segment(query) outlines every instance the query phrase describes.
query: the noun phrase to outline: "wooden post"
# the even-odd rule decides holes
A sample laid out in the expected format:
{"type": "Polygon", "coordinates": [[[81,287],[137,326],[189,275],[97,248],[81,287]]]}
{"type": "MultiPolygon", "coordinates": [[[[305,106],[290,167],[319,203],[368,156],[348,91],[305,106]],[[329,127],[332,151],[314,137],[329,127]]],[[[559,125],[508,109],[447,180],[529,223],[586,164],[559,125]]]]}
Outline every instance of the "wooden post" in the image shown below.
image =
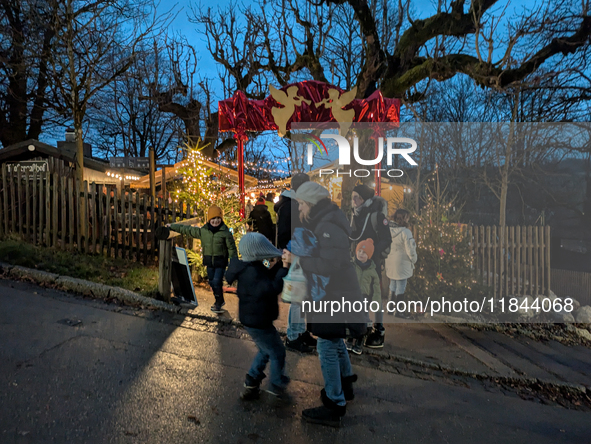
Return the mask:
{"type": "Polygon", "coordinates": [[[148,252],[147,248],[148,240],[149,213],[148,209],[149,197],[147,196],[143,196],[141,201],[143,210],[142,215],[143,213],[143,234],[142,238],[143,244],[143,252],[142,259],[145,266],[148,262],[148,252]]]}
{"type": "Polygon", "coordinates": [[[59,179],[61,179],[60,205],[61,209],[61,248],[66,251],[67,247],[67,237],[66,233],[68,232],[67,227],[66,197],[66,193],[67,179],[64,175],[59,179]]]}
{"type": "Polygon", "coordinates": [[[37,243],[37,226],[38,198],[38,191],[37,172],[34,170],[32,178],[32,219],[31,223],[32,233],[32,242],[35,246],[37,243]]]}
{"type": "Polygon", "coordinates": [[[550,226],[545,226],[546,248],[546,260],[545,262],[547,279],[546,294],[549,296],[551,289],[551,264],[550,260],[551,256],[550,257],[551,235],[550,226]]]}
{"type": "Polygon", "coordinates": [[[22,193],[22,175],[21,168],[19,168],[17,174],[17,189],[18,197],[17,202],[18,212],[18,216],[19,232],[22,238],[24,238],[24,226],[23,219],[22,202],[23,198],[22,193]]]}
{"type": "Polygon", "coordinates": [[[105,223],[105,234],[106,254],[107,258],[111,256],[111,238],[112,232],[111,219],[112,221],[111,212],[111,193],[108,187],[106,187],[106,192],[105,223]]]}
{"type": "Polygon", "coordinates": [[[81,194],[82,192],[81,187],[81,183],[74,178],[75,194],[76,199],[75,203],[76,225],[75,223],[76,230],[76,234],[77,246],[78,252],[82,252],[82,224],[81,220],[82,216],[82,207],[81,198],[82,200],[81,194]]]}
{"type": "Polygon", "coordinates": [[[83,234],[85,240],[84,243],[85,252],[89,254],[90,248],[90,243],[89,226],[90,228],[89,219],[89,185],[88,181],[83,181],[83,204],[82,206],[84,210],[83,215],[83,225],[84,229],[83,234]]]}
{"type": "Polygon", "coordinates": [[[16,186],[14,180],[14,170],[10,174],[10,191],[11,213],[11,232],[16,234],[16,220],[17,214],[16,205],[15,190],[16,186]]]}
{"type": "Polygon", "coordinates": [[[89,210],[89,219],[88,217],[89,232],[88,236],[89,240],[89,246],[88,253],[96,253],[96,226],[97,222],[96,213],[96,184],[93,182],[89,184],[89,196],[88,200],[89,210]]]}
{"type": "Polygon", "coordinates": [[[51,182],[52,176],[48,167],[46,174],[45,189],[45,217],[46,221],[45,226],[45,234],[46,246],[50,247],[51,245],[51,192],[51,182]]]}
{"type": "Polygon", "coordinates": [[[135,232],[136,240],[135,250],[136,254],[136,261],[139,262],[141,261],[140,256],[141,231],[140,228],[140,199],[139,192],[136,192],[135,197],[136,195],[135,204],[135,216],[136,228],[135,226],[136,234],[135,232]]]}
{"type": "Polygon", "coordinates": [[[9,232],[8,213],[8,181],[7,179],[8,169],[6,164],[2,164],[2,174],[3,196],[3,208],[4,228],[4,232],[7,233],[9,232]]]}
{"type": "Polygon", "coordinates": [[[127,195],[128,209],[129,212],[128,217],[128,221],[129,227],[127,232],[128,234],[128,259],[132,260],[133,237],[133,199],[131,188],[127,195]]]}
{"type": "Polygon", "coordinates": [[[68,185],[68,211],[69,215],[68,234],[69,248],[74,249],[76,228],[75,223],[75,218],[74,197],[74,190],[73,183],[74,179],[70,177],[67,179],[68,185]]]}
{"type": "Polygon", "coordinates": [[[105,216],[106,204],[106,184],[100,184],[98,194],[98,203],[99,207],[98,216],[99,242],[99,251],[98,253],[102,255],[103,253],[105,242],[105,234],[107,230],[107,221],[105,216]]]}
{"type": "Polygon", "coordinates": [[[31,239],[31,219],[30,186],[30,175],[29,170],[26,170],[24,179],[25,181],[25,228],[25,239],[28,243],[31,239]]]}
{"type": "Polygon", "coordinates": [[[45,211],[47,211],[46,206],[45,208],[44,191],[45,187],[44,176],[41,171],[39,174],[39,194],[38,198],[39,210],[39,244],[42,245],[44,241],[43,235],[45,226],[45,211]]]}
{"type": "Polygon", "coordinates": [[[172,240],[168,239],[159,241],[159,275],[158,290],[160,294],[165,302],[170,302],[171,288],[171,273],[172,251],[172,240]]]}
{"type": "Polygon", "coordinates": [[[58,177],[57,173],[53,173],[53,187],[52,198],[53,196],[52,203],[53,201],[52,208],[52,246],[57,247],[58,220],[59,209],[58,204],[58,177]]]}
{"type": "Polygon", "coordinates": [[[113,214],[113,219],[115,223],[114,230],[114,257],[118,259],[119,253],[119,229],[120,231],[119,222],[120,222],[119,213],[120,199],[118,195],[118,190],[116,186],[113,191],[114,191],[113,214]]]}
{"type": "Polygon", "coordinates": [[[149,149],[149,171],[150,191],[150,195],[155,198],[155,171],[156,167],[155,160],[155,151],[153,147],[152,145],[149,149]]]}

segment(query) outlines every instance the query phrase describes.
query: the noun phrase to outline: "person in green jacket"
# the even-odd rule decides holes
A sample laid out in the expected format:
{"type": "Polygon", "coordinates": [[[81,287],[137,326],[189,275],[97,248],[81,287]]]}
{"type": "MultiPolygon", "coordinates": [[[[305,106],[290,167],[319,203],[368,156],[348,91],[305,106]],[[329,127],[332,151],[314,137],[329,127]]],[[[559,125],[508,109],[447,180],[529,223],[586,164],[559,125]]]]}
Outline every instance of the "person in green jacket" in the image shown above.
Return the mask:
{"type": "Polygon", "coordinates": [[[223,307],[225,304],[223,293],[223,279],[226,268],[230,259],[238,256],[234,238],[228,227],[223,223],[223,210],[219,207],[213,204],[208,210],[207,218],[208,222],[202,227],[195,227],[178,224],[170,224],[170,230],[201,240],[203,259],[203,263],[206,267],[209,281],[211,287],[216,301],[210,310],[215,313],[224,313],[223,307]]]}
{"type": "MultiPolygon", "coordinates": [[[[369,304],[375,301],[379,304],[381,310],[381,291],[380,282],[375,263],[371,259],[374,252],[374,244],[372,238],[367,239],[358,243],[356,250],[356,257],[354,263],[363,298],[368,300],[369,304]]],[[[348,338],[346,344],[347,350],[359,355],[362,353],[362,348],[365,336],[348,338]]],[[[367,324],[371,327],[372,323],[367,324]]]]}

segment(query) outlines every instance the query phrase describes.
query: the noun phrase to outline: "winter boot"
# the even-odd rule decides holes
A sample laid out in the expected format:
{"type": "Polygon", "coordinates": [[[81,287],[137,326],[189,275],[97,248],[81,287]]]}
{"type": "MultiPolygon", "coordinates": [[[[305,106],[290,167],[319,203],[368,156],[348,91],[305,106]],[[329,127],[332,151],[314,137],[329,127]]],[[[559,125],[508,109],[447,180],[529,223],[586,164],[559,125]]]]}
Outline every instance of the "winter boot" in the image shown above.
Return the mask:
{"type": "Polygon", "coordinates": [[[352,349],[355,344],[355,339],[350,337],[345,340],[346,349],[349,351],[352,351],[352,349]]]}
{"type": "Polygon", "coordinates": [[[274,401],[278,404],[283,404],[291,402],[291,398],[287,392],[286,387],[290,383],[290,378],[284,375],[282,378],[284,386],[280,387],[273,384],[270,384],[266,391],[268,393],[273,396],[274,401]]]}
{"type": "Polygon", "coordinates": [[[362,348],[364,339],[363,335],[362,337],[356,338],[353,340],[353,344],[351,349],[350,351],[355,354],[357,355],[361,355],[362,353],[362,348]]]}
{"type": "Polygon", "coordinates": [[[265,375],[260,379],[256,379],[247,374],[245,380],[244,389],[240,397],[243,400],[253,400],[258,398],[260,394],[260,386],[262,379],[264,379],[265,375]]]}
{"type": "Polygon", "coordinates": [[[340,427],[341,423],[341,417],[345,415],[346,411],[346,405],[341,407],[327,397],[324,388],[321,392],[321,397],[323,405],[319,407],[302,410],[302,418],[308,422],[313,423],[335,427],[340,427]]]}
{"type": "Polygon", "coordinates": [[[316,348],[317,346],[317,339],[314,338],[309,331],[305,331],[300,337],[301,337],[305,345],[306,345],[311,348],[316,348]]]}
{"type": "MultiPolygon", "coordinates": [[[[406,312],[401,312],[397,311],[395,316],[399,318],[406,319],[410,319],[413,317],[412,316],[408,311],[406,312]]],[[[401,294],[397,296],[398,300],[404,301],[406,300],[404,294],[401,294]]],[[[408,303],[407,305],[407,310],[408,308],[408,303]]]]}
{"type": "Polygon", "coordinates": [[[387,313],[392,316],[395,315],[396,310],[395,308],[395,304],[397,300],[395,292],[390,292],[389,301],[390,302],[394,302],[391,304],[387,304],[387,313]]]}
{"type": "Polygon", "coordinates": [[[313,352],[313,349],[307,345],[306,344],[303,337],[303,334],[298,336],[298,338],[292,341],[287,338],[286,339],[286,343],[285,341],[286,348],[297,351],[303,353],[309,353],[313,352]]]}
{"type": "Polygon", "coordinates": [[[367,338],[365,342],[365,346],[369,348],[377,349],[379,348],[383,348],[385,334],[385,330],[383,326],[377,323],[371,334],[367,338]]]}
{"type": "Polygon", "coordinates": [[[351,401],[355,398],[354,397],[353,383],[357,381],[357,376],[358,375],[354,374],[353,375],[346,377],[341,378],[342,389],[344,393],[345,399],[347,401],[351,401]]]}

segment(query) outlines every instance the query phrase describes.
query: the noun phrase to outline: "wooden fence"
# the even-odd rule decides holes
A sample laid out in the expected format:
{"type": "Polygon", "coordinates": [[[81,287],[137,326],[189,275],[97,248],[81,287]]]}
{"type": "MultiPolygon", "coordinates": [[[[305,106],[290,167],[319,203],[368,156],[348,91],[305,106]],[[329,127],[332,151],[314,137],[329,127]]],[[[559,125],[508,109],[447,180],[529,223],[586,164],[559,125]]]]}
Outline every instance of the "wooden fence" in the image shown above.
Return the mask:
{"type": "Polygon", "coordinates": [[[552,291],[558,296],[563,298],[568,296],[574,298],[582,305],[591,305],[591,273],[557,269],[552,269],[551,273],[552,279],[552,291]]]}
{"type": "MultiPolygon", "coordinates": [[[[153,262],[158,254],[158,243],[155,239],[155,228],[160,224],[170,223],[191,217],[193,209],[188,204],[164,201],[159,198],[154,202],[150,196],[130,191],[118,192],[116,186],[84,182],[81,187],[74,179],[47,172],[39,173],[22,172],[10,173],[4,164],[0,185],[0,235],[14,233],[20,235],[23,240],[33,244],[127,259],[145,263],[153,262]]],[[[176,242],[183,246],[187,243],[184,236],[176,242]]]]}
{"type": "MultiPolygon", "coordinates": [[[[500,226],[462,226],[461,230],[467,237],[472,249],[474,267],[481,278],[483,284],[492,287],[495,297],[501,297],[511,295],[547,295],[551,286],[550,259],[550,226],[505,226],[502,233],[500,226]]],[[[419,239],[418,233],[420,227],[414,229],[415,239],[419,239]]]]}

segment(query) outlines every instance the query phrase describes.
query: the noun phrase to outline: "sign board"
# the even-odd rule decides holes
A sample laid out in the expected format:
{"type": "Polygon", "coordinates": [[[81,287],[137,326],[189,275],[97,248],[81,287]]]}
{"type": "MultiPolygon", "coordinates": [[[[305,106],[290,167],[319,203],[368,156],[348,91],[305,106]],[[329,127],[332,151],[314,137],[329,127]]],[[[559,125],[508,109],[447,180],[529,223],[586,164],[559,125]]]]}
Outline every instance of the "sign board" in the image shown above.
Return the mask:
{"type": "Polygon", "coordinates": [[[110,167],[115,168],[130,168],[145,169],[149,169],[150,165],[149,158],[147,157],[113,157],[109,159],[110,167]]]}
{"type": "Polygon", "coordinates": [[[187,254],[185,248],[175,247],[175,250],[173,250],[171,272],[171,277],[173,288],[174,296],[185,300],[185,301],[197,306],[198,304],[191,275],[187,254]]]}
{"type": "Polygon", "coordinates": [[[19,171],[22,173],[29,172],[29,174],[38,173],[44,173],[48,172],[48,164],[47,160],[40,160],[36,161],[23,161],[15,163],[7,163],[7,168],[9,173],[18,173],[19,171]]]}

